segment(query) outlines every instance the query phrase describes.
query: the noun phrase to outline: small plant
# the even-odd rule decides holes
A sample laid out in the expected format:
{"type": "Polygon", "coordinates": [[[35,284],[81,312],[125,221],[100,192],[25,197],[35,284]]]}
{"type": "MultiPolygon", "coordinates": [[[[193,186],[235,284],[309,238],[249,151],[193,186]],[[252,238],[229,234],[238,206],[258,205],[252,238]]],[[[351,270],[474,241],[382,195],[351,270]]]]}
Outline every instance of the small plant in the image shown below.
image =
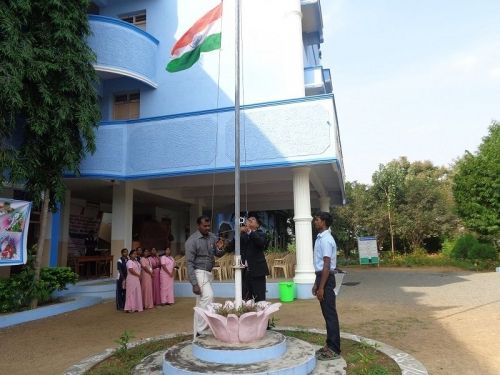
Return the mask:
{"type": "Polygon", "coordinates": [[[361,339],[359,343],[363,348],[363,349],[367,350],[374,349],[372,350],[377,350],[380,346],[379,344],[375,343],[374,344],[370,343],[364,339],[361,339]]]}
{"type": "Polygon", "coordinates": [[[375,357],[375,353],[372,353],[368,351],[360,351],[356,353],[356,354],[359,359],[359,360],[365,367],[369,365],[370,363],[374,361],[375,357]]]}
{"type": "Polygon", "coordinates": [[[121,357],[125,357],[127,353],[128,349],[128,345],[131,339],[135,337],[132,333],[132,332],[125,330],[117,340],[113,341],[119,345],[119,346],[116,350],[116,354],[121,357]]]}

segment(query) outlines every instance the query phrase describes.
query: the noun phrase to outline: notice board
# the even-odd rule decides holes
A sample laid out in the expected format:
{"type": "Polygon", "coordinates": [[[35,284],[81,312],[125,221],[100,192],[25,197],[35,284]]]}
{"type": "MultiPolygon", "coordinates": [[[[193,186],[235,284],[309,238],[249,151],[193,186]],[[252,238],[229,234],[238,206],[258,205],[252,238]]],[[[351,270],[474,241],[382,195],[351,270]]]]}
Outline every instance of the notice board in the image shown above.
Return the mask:
{"type": "Polygon", "coordinates": [[[358,237],[358,250],[359,254],[360,264],[379,264],[379,257],[376,237],[358,237]]]}

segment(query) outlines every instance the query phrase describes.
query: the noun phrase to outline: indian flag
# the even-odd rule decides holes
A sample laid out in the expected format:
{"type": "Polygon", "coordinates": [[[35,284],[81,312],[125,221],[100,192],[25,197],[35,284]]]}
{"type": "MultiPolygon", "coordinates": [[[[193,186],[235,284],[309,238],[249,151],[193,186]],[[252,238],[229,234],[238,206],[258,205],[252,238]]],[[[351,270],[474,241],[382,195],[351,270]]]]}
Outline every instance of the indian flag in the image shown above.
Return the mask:
{"type": "Polygon", "coordinates": [[[173,47],[171,53],[171,60],[165,69],[169,72],[178,72],[189,68],[197,62],[202,52],[209,52],[221,48],[221,28],[222,2],[206,14],[195,23],[177,42],[173,47]]]}

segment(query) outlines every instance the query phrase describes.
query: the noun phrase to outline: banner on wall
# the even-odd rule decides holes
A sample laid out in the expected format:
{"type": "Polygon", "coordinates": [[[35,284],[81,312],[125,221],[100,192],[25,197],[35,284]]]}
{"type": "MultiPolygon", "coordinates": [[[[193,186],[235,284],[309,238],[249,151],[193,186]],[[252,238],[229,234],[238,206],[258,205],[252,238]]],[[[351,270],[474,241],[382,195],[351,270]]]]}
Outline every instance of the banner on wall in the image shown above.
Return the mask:
{"type": "Polygon", "coordinates": [[[0,266],[9,266],[25,264],[27,260],[27,237],[30,218],[31,206],[31,202],[0,198],[0,266]]]}

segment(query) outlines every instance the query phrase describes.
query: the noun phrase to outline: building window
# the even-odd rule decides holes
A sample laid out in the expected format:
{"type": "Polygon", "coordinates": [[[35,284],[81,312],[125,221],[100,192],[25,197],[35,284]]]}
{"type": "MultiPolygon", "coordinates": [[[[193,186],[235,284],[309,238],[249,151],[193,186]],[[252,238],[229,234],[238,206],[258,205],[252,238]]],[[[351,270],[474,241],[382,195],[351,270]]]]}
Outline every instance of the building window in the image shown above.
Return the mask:
{"type": "Polygon", "coordinates": [[[141,29],[145,31],[146,29],[146,14],[145,10],[140,12],[132,15],[121,16],[120,19],[124,21],[132,24],[141,29]]]}
{"type": "Polygon", "coordinates": [[[114,96],[113,111],[113,120],[122,120],[135,119],[139,118],[140,112],[140,92],[134,92],[132,93],[119,94],[114,96]]]}

